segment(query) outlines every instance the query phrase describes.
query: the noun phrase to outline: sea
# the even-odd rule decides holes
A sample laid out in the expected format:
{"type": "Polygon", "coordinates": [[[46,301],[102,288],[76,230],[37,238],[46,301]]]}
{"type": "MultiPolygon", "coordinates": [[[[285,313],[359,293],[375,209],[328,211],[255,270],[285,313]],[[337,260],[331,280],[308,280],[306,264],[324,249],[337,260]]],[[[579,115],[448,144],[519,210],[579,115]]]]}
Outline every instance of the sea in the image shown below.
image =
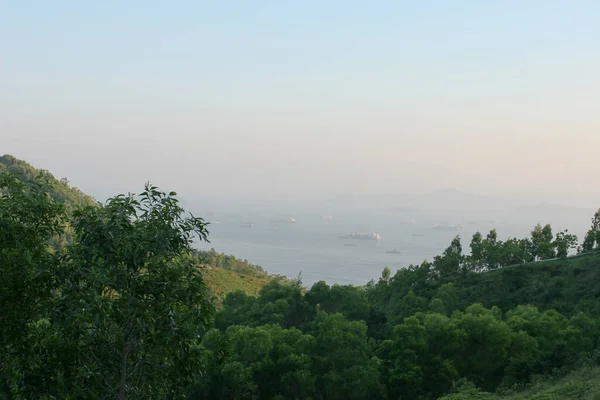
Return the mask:
{"type": "Polygon", "coordinates": [[[529,211],[427,211],[394,213],[384,210],[356,210],[327,213],[309,210],[292,214],[278,214],[268,209],[247,207],[241,210],[212,211],[204,217],[209,223],[209,243],[199,242],[197,247],[207,250],[211,248],[261,266],[270,274],[278,274],[293,278],[300,278],[304,286],[308,287],[319,281],[335,284],[363,285],[372,280],[377,280],[386,266],[393,272],[399,269],[428,260],[443,253],[455,236],[460,235],[464,252],[468,253],[471,236],[478,231],[484,234],[495,228],[501,241],[511,237],[523,238],[528,236],[536,223],[552,223],[555,232],[566,229],[582,238],[589,224],[591,210],[574,210],[557,213],[555,209],[547,210],[547,217],[543,210],[529,211]],[[381,236],[381,240],[364,240],[341,238],[354,232],[378,232],[381,236]],[[432,229],[436,224],[463,225],[458,231],[432,229]],[[295,223],[284,222],[291,217],[295,219],[295,223]],[[242,227],[243,222],[254,226],[242,227]]]}

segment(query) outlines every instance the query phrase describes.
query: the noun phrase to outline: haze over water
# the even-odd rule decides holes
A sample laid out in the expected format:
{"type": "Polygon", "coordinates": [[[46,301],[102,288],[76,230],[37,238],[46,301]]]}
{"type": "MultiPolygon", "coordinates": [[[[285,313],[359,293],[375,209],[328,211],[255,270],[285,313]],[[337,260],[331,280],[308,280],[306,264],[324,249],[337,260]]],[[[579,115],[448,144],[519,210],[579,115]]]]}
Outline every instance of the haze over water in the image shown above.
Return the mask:
{"type": "MultiPolygon", "coordinates": [[[[478,230],[485,236],[491,229],[497,229],[499,240],[505,240],[509,237],[526,238],[536,223],[551,223],[555,232],[566,229],[582,238],[594,210],[544,205],[508,208],[501,210],[414,210],[394,211],[387,208],[359,207],[349,207],[342,204],[318,203],[306,206],[271,203],[262,205],[222,205],[222,209],[214,215],[207,215],[206,220],[216,222],[209,226],[211,243],[203,243],[198,246],[206,250],[211,248],[263,266],[269,273],[295,277],[301,273],[302,282],[308,286],[320,280],[332,283],[361,285],[379,277],[384,267],[388,266],[393,271],[427,260],[432,261],[434,256],[440,255],[456,235],[460,235],[464,251],[468,253],[471,236],[478,230]],[[358,231],[377,232],[383,236],[380,241],[344,239],[340,237],[358,231]],[[439,223],[452,225],[463,224],[459,231],[434,230],[433,226],[439,223]],[[241,222],[254,223],[253,228],[241,228],[241,222]],[[296,223],[280,222],[294,216],[296,223]],[[289,208],[295,208],[296,212],[290,213],[289,208]],[[399,252],[386,254],[386,250],[399,252]],[[331,220],[321,219],[331,215],[331,220]],[[330,212],[337,207],[338,213],[330,212]]],[[[191,206],[200,216],[205,210],[200,206],[191,206]]]]}

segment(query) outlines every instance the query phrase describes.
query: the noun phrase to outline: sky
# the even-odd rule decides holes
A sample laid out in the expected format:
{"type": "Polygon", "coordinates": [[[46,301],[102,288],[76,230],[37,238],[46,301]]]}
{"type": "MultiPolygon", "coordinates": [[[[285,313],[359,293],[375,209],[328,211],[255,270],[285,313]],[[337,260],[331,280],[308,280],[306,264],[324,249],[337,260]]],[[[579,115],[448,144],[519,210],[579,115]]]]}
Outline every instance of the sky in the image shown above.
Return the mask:
{"type": "Polygon", "coordinates": [[[151,1],[0,1],[0,153],[13,154],[68,180],[95,196],[139,190],[145,181],[192,196],[267,198],[284,200],[327,198],[340,193],[423,192],[449,188],[490,195],[518,194],[550,201],[555,199],[589,207],[600,201],[600,159],[600,2],[594,0],[414,1],[151,1]]]}

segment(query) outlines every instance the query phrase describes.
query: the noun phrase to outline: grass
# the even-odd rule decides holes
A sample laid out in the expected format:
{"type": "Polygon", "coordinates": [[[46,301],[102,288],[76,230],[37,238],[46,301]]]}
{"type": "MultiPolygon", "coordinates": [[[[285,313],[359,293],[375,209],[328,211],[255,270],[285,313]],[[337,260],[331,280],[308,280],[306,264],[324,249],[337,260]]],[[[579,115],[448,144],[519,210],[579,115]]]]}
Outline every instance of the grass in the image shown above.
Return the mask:
{"type": "Polygon", "coordinates": [[[519,400],[523,399],[540,400],[560,400],[565,399],[600,400],[600,368],[596,367],[594,368],[586,368],[576,371],[557,381],[545,381],[532,385],[532,387],[525,391],[496,398],[499,400],[519,400]]]}
{"type": "Polygon", "coordinates": [[[585,367],[567,375],[562,378],[546,379],[535,383],[529,386],[526,390],[510,393],[500,395],[480,392],[473,388],[466,388],[458,393],[449,395],[442,398],[444,400],[551,400],[600,400],[600,367],[585,367]]]}
{"type": "Polygon", "coordinates": [[[207,285],[211,293],[215,298],[217,307],[220,307],[222,301],[227,293],[235,291],[239,289],[252,296],[258,296],[260,290],[273,278],[265,276],[261,277],[216,267],[206,266],[203,269],[203,275],[207,285]]]}

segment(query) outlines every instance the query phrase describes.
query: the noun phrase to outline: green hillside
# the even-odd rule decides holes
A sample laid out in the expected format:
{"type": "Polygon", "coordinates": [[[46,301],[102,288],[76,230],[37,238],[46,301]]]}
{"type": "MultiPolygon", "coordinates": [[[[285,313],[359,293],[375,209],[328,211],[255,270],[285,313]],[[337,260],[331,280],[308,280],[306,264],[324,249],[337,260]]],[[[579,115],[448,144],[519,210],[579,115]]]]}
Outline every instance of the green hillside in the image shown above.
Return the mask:
{"type": "MultiPolygon", "coordinates": [[[[219,254],[213,250],[207,251],[195,251],[195,255],[202,266],[203,273],[210,290],[219,304],[226,293],[241,290],[251,295],[257,295],[262,287],[271,279],[261,267],[250,263],[246,260],[240,260],[231,255],[219,254]]],[[[63,205],[68,214],[76,210],[88,206],[97,204],[94,199],[77,188],[70,185],[66,179],[56,179],[49,171],[36,168],[24,161],[9,155],[2,155],[0,159],[0,174],[10,174],[16,176],[23,182],[41,177],[48,183],[47,193],[57,202],[63,205]]],[[[63,234],[50,240],[52,247],[57,248],[71,240],[72,229],[67,226],[63,234]]]]}
{"type": "Polygon", "coordinates": [[[214,248],[207,251],[199,250],[194,250],[194,256],[199,264],[208,287],[211,293],[215,298],[217,307],[220,307],[227,293],[234,292],[239,290],[251,296],[258,296],[262,288],[270,281],[275,279],[281,281],[286,278],[269,275],[261,266],[249,263],[248,260],[239,259],[234,256],[216,252],[214,248]]]}
{"type": "Polygon", "coordinates": [[[512,393],[498,394],[494,394],[480,391],[472,386],[466,386],[458,390],[457,393],[442,397],[440,400],[600,400],[600,367],[584,367],[563,377],[549,378],[543,379],[531,384],[526,388],[520,391],[512,391],[512,393]]]}
{"type": "Polygon", "coordinates": [[[66,179],[57,180],[50,172],[45,170],[36,168],[24,161],[16,158],[10,155],[4,155],[0,157],[0,176],[4,173],[9,173],[18,177],[23,181],[30,180],[38,176],[43,176],[51,186],[49,193],[54,200],[64,205],[68,212],[83,207],[96,204],[94,199],[77,188],[70,185],[66,179]]]}
{"type": "Polygon", "coordinates": [[[240,290],[251,296],[258,296],[261,290],[272,278],[266,276],[262,277],[249,274],[206,265],[202,271],[206,283],[212,295],[216,297],[217,306],[220,307],[222,301],[227,293],[233,292],[240,290]]]}
{"type": "Polygon", "coordinates": [[[488,307],[496,306],[503,310],[509,310],[521,304],[531,304],[543,310],[554,309],[564,314],[571,314],[581,311],[594,315],[600,315],[599,299],[600,293],[600,254],[590,254],[572,258],[533,263],[529,263],[511,266],[481,274],[473,274],[457,282],[457,294],[461,301],[462,306],[478,302],[488,307]]]}

